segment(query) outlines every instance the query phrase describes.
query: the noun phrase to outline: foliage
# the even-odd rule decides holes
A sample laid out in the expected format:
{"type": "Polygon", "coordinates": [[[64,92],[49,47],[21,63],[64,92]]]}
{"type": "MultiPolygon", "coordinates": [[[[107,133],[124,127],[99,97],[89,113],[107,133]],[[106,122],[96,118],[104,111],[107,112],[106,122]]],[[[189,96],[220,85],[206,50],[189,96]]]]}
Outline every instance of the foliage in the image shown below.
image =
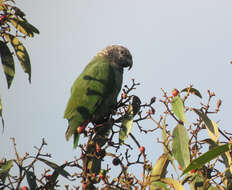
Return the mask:
{"type": "Polygon", "coordinates": [[[142,103],[139,97],[134,94],[136,88],[139,84],[132,80],[132,85],[124,87],[121,98],[118,102],[117,107],[113,110],[110,118],[102,123],[88,125],[83,133],[86,140],[79,145],[80,154],[72,161],[68,161],[60,165],[50,161],[51,154],[42,153],[42,149],[46,144],[43,139],[42,144],[37,150],[37,154],[33,157],[27,153],[21,158],[18,154],[16,148],[15,140],[13,138],[16,158],[8,160],[3,158],[0,164],[0,188],[11,189],[19,189],[26,180],[30,189],[60,189],[59,180],[59,176],[66,178],[71,182],[64,187],[67,189],[94,189],[98,188],[103,189],[149,189],[153,190],[160,189],[173,189],[180,190],[189,187],[194,190],[197,189],[215,189],[219,190],[226,189],[230,189],[232,184],[231,167],[231,158],[230,153],[231,147],[230,138],[231,134],[220,130],[217,123],[210,119],[211,115],[218,113],[221,105],[221,100],[217,100],[215,106],[211,105],[216,95],[212,92],[207,90],[208,98],[205,103],[200,103],[200,106],[190,106],[185,102],[191,102],[194,93],[198,99],[203,97],[197,89],[193,89],[191,85],[183,90],[175,97],[162,89],[163,96],[159,101],[164,108],[163,114],[157,117],[157,110],[155,110],[153,105],[156,104],[156,97],[151,98],[150,103],[142,103]],[[163,147],[163,151],[157,161],[148,159],[146,155],[152,151],[144,147],[133,132],[133,127],[137,127],[140,133],[152,133],[156,134],[159,129],[162,133],[162,140],[158,139],[157,142],[163,147]],[[95,157],[100,158],[102,163],[112,160],[112,163],[102,167],[99,173],[89,172],[85,160],[90,159],[95,157]],[[104,126],[109,124],[109,120],[111,121],[110,130],[106,135],[102,137],[101,146],[90,144],[98,131],[104,130],[104,126]],[[38,175],[35,168],[40,161],[45,164],[43,175],[38,175]],[[143,124],[146,120],[150,120],[153,124],[153,128],[147,129],[143,124]],[[141,166],[141,176],[135,176],[133,171],[141,166]],[[222,143],[219,139],[219,133],[228,140],[228,143],[222,143]],[[11,173],[13,167],[18,168],[19,173],[14,177],[11,173]],[[135,145],[127,144],[127,138],[131,138],[135,145]],[[91,153],[86,151],[89,146],[94,146],[91,153]],[[207,130],[208,138],[202,139],[207,130]],[[75,173],[70,172],[75,167],[75,173]],[[80,185],[75,186],[77,181],[80,185]]]}
{"type": "MultiPolygon", "coordinates": [[[[171,95],[162,89],[163,96],[159,101],[164,108],[162,114],[158,115],[154,107],[157,97],[152,97],[149,103],[143,103],[138,96],[134,94],[136,88],[139,84],[132,80],[132,86],[124,86],[123,93],[117,105],[112,111],[110,117],[99,123],[92,123],[80,130],[86,139],[78,145],[80,153],[73,160],[60,164],[51,161],[51,154],[43,153],[43,148],[47,145],[44,138],[40,147],[35,147],[36,155],[25,154],[21,157],[17,150],[15,139],[12,139],[16,157],[11,159],[1,158],[0,163],[0,189],[60,189],[60,177],[65,178],[71,182],[64,187],[68,189],[94,189],[98,188],[111,190],[118,189],[139,189],[164,190],[173,189],[180,190],[189,187],[193,190],[198,189],[219,190],[232,189],[231,133],[222,130],[218,127],[218,123],[209,118],[218,113],[221,105],[221,99],[217,100],[216,105],[212,106],[215,96],[213,92],[207,91],[208,98],[205,102],[195,106],[191,101],[193,95],[200,99],[204,97],[198,90],[191,85],[179,91],[175,88],[171,95]],[[133,130],[136,126],[141,135],[151,133],[157,135],[159,130],[162,135],[161,141],[158,137],[157,142],[164,148],[157,160],[149,160],[147,154],[151,152],[147,147],[142,146],[133,130]],[[89,167],[94,168],[94,162],[96,158],[107,164],[102,167],[99,173],[90,172],[89,167]],[[44,166],[43,174],[39,175],[36,169],[42,162],[44,166]],[[152,129],[147,129],[143,123],[147,120],[151,121],[152,129]],[[140,165],[142,176],[136,176],[134,171],[138,169],[140,165]],[[129,138],[134,142],[135,146],[127,143],[129,138]],[[228,142],[221,142],[220,135],[225,138],[228,142]],[[92,143],[97,136],[99,144],[92,143]],[[204,138],[206,130],[208,138],[204,138]],[[76,173],[71,173],[74,167],[76,173]],[[106,161],[112,160],[111,165],[106,161]],[[27,186],[21,187],[27,182],[27,186]]],[[[28,52],[20,40],[29,37],[34,37],[34,34],[39,34],[38,30],[26,20],[25,13],[16,6],[14,0],[0,0],[0,48],[1,60],[8,87],[10,89],[15,73],[15,63],[17,59],[31,82],[31,66],[28,52]]],[[[0,115],[3,125],[2,110],[2,102],[0,97],[0,115]]]]}
{"type": "MultiPolygon", "coordinates": [[[[6,79],[8,88],[10,88],[15,74],[15,62],[14,64],[15,59],[14,57],[16,56],[25,73],[29,74],[28,75],[29,82],[31,82],[31,67],[29,55],[25,47],[19,38],[24,39],[27,37],[34,37],[34,34],[39,34],[39,30],[29,23],[25,17],[26,15],[22,10],[15,6],[15,1],[11,0],[0,0],[0,53],[3,69],[6,79]]],[[[0,99],[0,116],[2,119],[3,128],[4,127],[4,123],[2,115],[2,107],[1,96],[0,99]]]]}

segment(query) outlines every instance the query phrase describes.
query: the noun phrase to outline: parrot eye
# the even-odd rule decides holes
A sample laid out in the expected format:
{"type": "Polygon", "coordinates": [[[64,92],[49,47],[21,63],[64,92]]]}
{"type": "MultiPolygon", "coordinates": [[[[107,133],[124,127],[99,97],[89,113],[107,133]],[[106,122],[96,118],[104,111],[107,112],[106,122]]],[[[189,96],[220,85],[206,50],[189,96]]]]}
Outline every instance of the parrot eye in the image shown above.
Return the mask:
{"type": "Polygon", "coordinates": [[[122,55],[126,54],[125,53],[125,51],[121,50],[120,53],[122,55]]]}

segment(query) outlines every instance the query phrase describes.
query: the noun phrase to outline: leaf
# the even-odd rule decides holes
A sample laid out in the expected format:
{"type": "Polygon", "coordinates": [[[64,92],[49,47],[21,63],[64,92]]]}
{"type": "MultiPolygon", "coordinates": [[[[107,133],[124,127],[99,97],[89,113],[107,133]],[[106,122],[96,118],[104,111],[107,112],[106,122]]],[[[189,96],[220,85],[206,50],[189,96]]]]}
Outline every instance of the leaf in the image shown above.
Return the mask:
{"type": "Polygon", "coordinates": [[[29,77],[29,82],[31,82],[31,66],[29,56],[27,52],[25,47],[23,45],[19,40],[19,39],[14,36],[10,34],[3,34],[12,45],[14,49],[18,59],[20,62],[21,66],[22,66],[25,73],[28,73],[29,77]]]}
{"type": "Polygon", "coordinates": [[[1,0],[0,3],[0,11],[3,11],[4,9],[4,7],[1,0]]]}
{"type": "Polygon", "coordinates": [[[183,122],[187,122],[185,113],[184,106],[183,102],[179,95],[177,97],[176,95],[173,99],[171,105],[172,103],[172,110],[175,115],[175,117],[176,115],[178,119],[183,122]]]}
{"type": "Polygon", "coordinates": [[[226,160],[224,156],[223,158],[224,162],[228,161],[227,162],[227,167],[229,167],[230,171],[230,172],[229,176],[232,177],[231,173],[232,175],[232,161],[230,152],[224,152],[226,153],[221,155],[223,156],[223,155],[226,156],[227,159],[226,160]]]}
{"type": "MultiPolygon", "coordinates": [[[[222,159],[221,161],[225,166],[226,168],[230,168],[230,170],[227,170],[226,173],[227,178],[230,178],[228,179],[232,178],[232,162],[230,153],[229,151],[221,154],[222,159]]],[[[209,144],[209,149],[217,147],[217,146],[221,144],[219,144],[215,142],[211,139],[205,139],[201,141],[201,142],[209,144]]]]}
{"type": "Polygon", "coordinates": [[[133,108],[131,104],[128,107],[128,109],[124,116],[123,116],[121,128],[120,130],[119,141],[120,145],[121,143],[122,145],[128,136],[131,130],[133,123],[133,108]]]}
{"type": "Polygon", "coordinates": [[[73,149],[76,149],[77,148],[80,136],[80,134],[79,133],[75,133],[73,136],[73,149]]]}
{"type": "Polygon", "coordinates": [[[194,108],[193,111],[203,120],[205,124],[210,137],[214,142],[217,142],[219,137],[219,133],[217,124],[213,121],[209,119],[207,115],[203,113],[199,110],[194,108]]]}
{"type": "Polygon", "coordinates": [[[167,149],[170,149],[169,144],[168,138],[167,138],[166,123],[166,118],[164,118],[163,121],[162,129],[162,133],[163,147],[165,153],[169,153],[169,150],[167,149]]]}
{"type": "Polygon", "coordinates": [[[173,133],[172,152],[174,157],[178,162],[182,169],[186,168],[189,165],[190,161],[190,154],[188,146],[189,140],[188,134],[186,128],[182,125],[178,124],[175,128],[173,132],[173,133]]]}
{"type": "Polygon", "coordinates": [[[63,167],[59,166],[56,164],[47,160],[40,158],[36,158],[39,160],[43,162],[47,165],[52,168],[61,175],[66,178],[69,179],[68,177],[72,177],[71,176],[68,172],[63,169],[63,167]]]}
{"type": "Polygon", "coordinates": [[[28,26],[26,27],[28,27],[35,33],[40,34],[40,32],[37,28],[32,25],[28,23],[28,26]]]}
{"type": "Polygon", "coordinates": [[[166,118],[164,118],[163,121],[162,129],[162,133],[163,147],[164,153],[165,153],[169,154],[167,155],[169,159],[170,160],[173,167],[176,173],[177,173],[176,167],[175,165],[173,156],[170,154],[170,147],[169,142],[167,137],[166,124],[166,118]]]}
{"type": "Polygon", "coordinates": [[[221,190],[217,187],[211,186],[206,190],[221,190]]]}
{"type": "Polygon", "coordinates": [[[30,188],[31,189],[36,189],[38,187],[36,181],[36,177],[34,173],[30,171],[27,171],[26,174],[27,181],[30,188]]]}
{"type": "Polygon", "coordinates": [[[6,178],[8,175],[10,170],[13,166],[13,160],[9,160],[7,161],[3,164],[0,165],[0,178],[3,183],[4,183],[6,178]]]}
{"type": "Polygon", "coordinates": [[[11,52],[6,43],[2,41],[0,41],[0,48],[1,60],[3,67],[4,72],[6,77],[8,88],[10,88],[11,84],[15,74],[15,69],[14,60],[11,52]]]}
{"type": "Polygon", "coordinates": [[[204,183],[204,179],[202,175],[203,174],[201,174],[195,173],[191,174],[191,179],[188,180],[191,181],[190,185],[191,189],[193,189],[197,188],[197,190],[200,189],[198,190],[203,190],[203,185],[204,185],[203,181],[204,183]]]}
{"type": "Polygon", "coordinates": [[[140,110],[141,101],[138,96],[135,96],[134,94],[132,101],[133,112],[133,116],[135,116],[140,110]]]}
{"type": "Polygon", "coordinates": [[[209,150],[209,151],[203,154],[197,158],[193,160],[183,172],[181,175],[182,176],[186,173],[197,168],[201,168],[203,166],[208,162],[214,159],[224,153],[230,150],[231,150],[231,144],[229,143],[227,144],[218,146],[209,150]]]}
{"type": "Polygon", "coordinates": [[[199,97],[199,98],[203,98],[202,97],[201,93],[196,89],[194,88],[183,88],[185,89],[181,90],[181,92],[190,92],[190,93],[195,95],[199,97]]]}
{"type": "Polygon", "coordinates": [[[3,106],[2,108],[1,96],[0,98],[0,116],[2,121],[3,129],[4,131],[4,120],[2,114],[3,106]]]}
{"type": "Polygon", "coordinates": [[[22,19],[25,15],[26,16],[24,12],[22,10],[15,6],[10,7],[15,11],[15,15],[17,15],[17,18],[21,17],[22,19]]]}
{"type": "Polygon", "coordinates": [[[166,184],[170,185],[172,187],[176,190],[184,190],[184,186],[182,186],[180,182],[177,180],[175,180],[171,178],[165,178],[160,180],[166,184]]]}
{"type": "Polygon", "coordinates": [[[23,34],[29,37],[33,37],[34,36],[33,32],[26,30],[25,27],[21,26],[23,25],[23,21],[18,20],[14,18],[13,18],[9,19],[9,20],[14,27],[23,34]]]}
{"type": "Polygon", "coordinates": [[[3,164],[0,165],[0,174],[4,173],[11,169],[13,166],[13,160],[9,160],[7,161],[3,164]]]}
{"type": "Polygon", "coordinates": [[[168,190],[170,189],[165,186],[167,185],[159,181],[154,181],[156,182],[152,182],[149,187],[149,190],[168,190]]]}
{"type": "Polygon", "coordinates": [[[7,9],[6,4],[3,3],[3,0],[0,0],[0,11],[3,11],[5,9],[6,10],[7,9]]]}
{"type": "Polygon", "coordinates": [[[35,33],[39,34],[39,30],[32,25],[25,20],[27,19],[11,18],[9,20],[14,27],[19,31],[25,35],[29,37],[33,37],[34,36],[34,32],[35,33]]]}
{"type": "MultiPolygon", "coordinates": [[[[55,169],[50,178],[51,179],[49,179],[52,184],[56,184],[55,183],[59,175],[59,171],[58,173],[55,169]]],[[[61,164],[60,168],[64,169],[68,164],[69,163],[66,163],[62,165],[61,164]]]]}
{"type": "Polygon", "coordinates": [[[157,161],[152,169],[150,177],[150,183],[152,183],[152,182],[160,180],[162,178],[164,178],[167,172],[167,168],[170,160],[168,158],[167,154],[162,154],[157,161]]]}

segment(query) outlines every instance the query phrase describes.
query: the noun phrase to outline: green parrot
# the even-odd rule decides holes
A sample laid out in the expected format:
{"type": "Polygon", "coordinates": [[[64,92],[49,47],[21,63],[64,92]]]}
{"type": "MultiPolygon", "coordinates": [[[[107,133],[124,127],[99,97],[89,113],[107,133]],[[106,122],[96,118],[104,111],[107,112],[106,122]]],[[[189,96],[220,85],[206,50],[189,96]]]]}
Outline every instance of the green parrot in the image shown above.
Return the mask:
{"type": "Polygon", "coordinates": [[[69,140],[72,135],[74,138],[74,148],[76,148],[79,140],[80,134],[77,129],[80,126],[86,126],[90,122],[95,123],[101,120],[105,117],[109,116],[109,114],[112,109],[116,104],[118,95],[121,89],[122,85],[123,77],[123,71],[125,66],[131,68],[133,63],[131,54],[128,49],[122,46],[116,45],[110,45],[98,53],[85,68],[83,71],[75,81],[71,89],[71,95],[64,113],[64,118],[68,119],[68,128],[66,132],[66,140],[69,140]]]}

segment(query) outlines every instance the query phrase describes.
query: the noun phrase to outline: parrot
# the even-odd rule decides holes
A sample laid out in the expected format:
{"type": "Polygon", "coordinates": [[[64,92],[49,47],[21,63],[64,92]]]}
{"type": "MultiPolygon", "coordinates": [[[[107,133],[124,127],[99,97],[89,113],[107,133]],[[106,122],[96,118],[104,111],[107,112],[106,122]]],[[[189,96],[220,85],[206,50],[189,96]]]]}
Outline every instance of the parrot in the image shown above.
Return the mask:
{"type": "Polygon", "coordinates": [[[133,64],[132,56],[130,52],[127,48],[120,45],[110,45],[105,48],[96,54],[96,55],[84,69],[75,81],[72,86],[71,91],[71,95],[68,101],[64,114],[64,118],[68,120],[68,127],[65,134],[67,142],[73,136],[74,139],[73,146],[75,149],[77,147],[80,136],[77,129],[80,125],[85,127],[89,122],[95,123],[101,120],[109,115],[112,109],[116,106],[117,98],[122,86],[124,68],[128,67],[130,71],[133,64]]]}

